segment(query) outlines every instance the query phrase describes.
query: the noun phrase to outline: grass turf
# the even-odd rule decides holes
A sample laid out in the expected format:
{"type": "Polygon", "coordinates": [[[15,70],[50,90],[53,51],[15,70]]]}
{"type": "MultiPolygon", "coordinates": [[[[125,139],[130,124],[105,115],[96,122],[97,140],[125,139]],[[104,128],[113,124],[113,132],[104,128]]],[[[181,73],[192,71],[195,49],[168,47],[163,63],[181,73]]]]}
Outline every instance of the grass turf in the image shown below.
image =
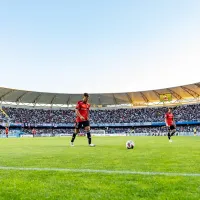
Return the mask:
{"type": "MultiPolygon", "coordinates": [[[[168,143],[167,137],[94,137],[93,141],[97,146],[94,148],[88,147],[86,138],[80,137],[75,140],[75,147],[70,147],[69,142],[70,138],[16,138],[0,139],[0,166],[24,167],[85,169],[122,170],[150,172],[200,173],[200,137],[174,137],[174,143],[168,143]],[[126,150],[125,143],[129,139],[134,140],[136,145],[135,150],[126,150]]],[[[26,199],[59,199],[72,199],[76,200],[89,199],[169,199],[192,199],[200,199],[200,177],[167,176],[159,175],[154,176],[148,175],[118,174],[87,173],[73,172],[46,171],[0,170],[0,200],[7,199],[11,200],[26,199]]]]}

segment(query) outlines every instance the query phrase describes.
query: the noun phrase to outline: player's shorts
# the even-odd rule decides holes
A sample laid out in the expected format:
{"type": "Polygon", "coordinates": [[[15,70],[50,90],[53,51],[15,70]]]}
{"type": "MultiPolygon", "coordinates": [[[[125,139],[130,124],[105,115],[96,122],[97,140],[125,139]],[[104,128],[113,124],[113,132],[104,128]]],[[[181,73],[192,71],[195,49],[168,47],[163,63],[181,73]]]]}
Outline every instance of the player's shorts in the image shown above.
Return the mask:
{"type": "Polygon", "coordinates": [[[90,125],[89,121],[84,121],[82,122],[76,122],[75,127],[77,129],[84,128],[88,126],[90,126],[90,125]]]}
{"type": "Polygon", "coordinates": [[[177,128],[173,125],[170,125],[168,129],[171,130],[175,130],[177,128]]]}

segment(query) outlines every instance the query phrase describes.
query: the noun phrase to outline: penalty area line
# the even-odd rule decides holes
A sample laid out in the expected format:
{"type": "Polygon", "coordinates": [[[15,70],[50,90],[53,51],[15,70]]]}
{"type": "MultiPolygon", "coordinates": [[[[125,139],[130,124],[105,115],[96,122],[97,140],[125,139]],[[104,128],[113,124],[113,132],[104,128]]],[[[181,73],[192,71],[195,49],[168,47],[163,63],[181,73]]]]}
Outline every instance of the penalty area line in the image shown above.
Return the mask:
{"type": "Polygon", "coordinates": [[[0,170],[9,170],[28,171],[51,171],[64,172],[68,172],[87,173],[93,173],[112,174],[123,174],[136,175],[155,176],[179,176],[184,177],[182,176],[195,177],[200,177],[200,173],[187,173],[169,172],[154,172],[148,171],[150,172],[135,171],[131,171],[113,170],[107,170],[89,169],[82,169],[64,168],[43,168],[33,167],[35,168],[29,167],[14,167],[4,166],[0,166],[0,170]]]}

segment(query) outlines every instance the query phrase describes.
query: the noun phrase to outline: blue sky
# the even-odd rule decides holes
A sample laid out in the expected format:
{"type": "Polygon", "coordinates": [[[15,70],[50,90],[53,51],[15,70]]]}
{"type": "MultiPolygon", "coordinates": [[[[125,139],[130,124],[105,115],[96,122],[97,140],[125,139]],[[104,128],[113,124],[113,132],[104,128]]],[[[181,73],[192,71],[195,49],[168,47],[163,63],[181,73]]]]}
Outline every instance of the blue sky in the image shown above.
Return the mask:
{"type": "Polygon", "coordinates": [[[103,0],[99,1],[89,0],[59,0],[55,1],[39,0],[30,1],[24,0],[9,0],[0,2],[0,67],[1,73],[0,86],[39,91],[68,93],[91,92],[95,93],[102,92],[118,92],[154,89],[192,83],[200,81],[200,0],[103,0]]]}

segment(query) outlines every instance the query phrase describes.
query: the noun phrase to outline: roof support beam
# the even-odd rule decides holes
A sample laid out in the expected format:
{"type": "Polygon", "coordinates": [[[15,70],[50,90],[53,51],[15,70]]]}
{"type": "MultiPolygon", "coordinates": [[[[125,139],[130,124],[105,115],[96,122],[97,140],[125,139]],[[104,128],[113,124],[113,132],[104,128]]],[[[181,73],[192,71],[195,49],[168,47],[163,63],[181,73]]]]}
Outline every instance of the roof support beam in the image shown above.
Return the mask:
{"type": "Polygon", "coordinates": [[[117,104],[117,100],[115,96],[114,95],[113,93],[113,101],[115,104],[116,106],[117,104]]]}
{"type": "Polygon", "coordinates": [[[127,93],[125,93],[129,102],[129,103],[133,105],[134,104],[129,94],[127,93]]]}
{"type": "Polygon", "coordinates": [[[197,98],[199,97],[199,94],[192,90],[186,87],[182,86],[181,87],[182,89],[192,96],[192,97],[197,98]]]}
{"type": "Polygon", "coordinates": [[[34,100],[33,102],[34,106],[36,105],[42,94],[41,92],[34,100]]]}
{"type": "Polygon", "coordinates": [[[177,100],[181,100],[183,98],[181,96],[172,90],[168,88],[167,89],[177,100]]]}
{"type": "Polygon", "coordinates": [[[98,104],[101,105],[102,105],[101,98],[99,95],[98,100],[98,104]]]}
{"type": "Polygon", "coordinates": [[[26,91],[16,99],[17,104],[18,103],[20,103],[21,99],[28,93],[30,92],[28,91],[26,91]]]}
{"type": "Polygon", "coordinates": [[[54,95],[50,103],[51,105],[52,106],[56,97],[58,96],[56,95],[54,95]]]}
{"type": "Polygon", "coordinates": [[[0,97],[1,102],[3,99],[4,98],[8,95],[15,91],[16,90],[10,90],[10,91],[6,93],[1,96],[0,97]]]}
{"type": "Polygon", "coordinates": [[[145,96],[143,92],[140,92],[140,93],[142,97],[146,103],[149,103],[149,101],[147,97],[145,96]]]}
{"type": "Polygon", "coordinates": [[[200,83],[195,83],[197,84],[193,84],[196,85],[199,89],[200,87],[200,83]]]}
{"type": "Polygon", "coordinates": [[[160,93],[156,92],[158,91],[153,90],[154,94],[159,98],[160,101],[160,93]]]}
{"type": "Polygon", "coordinates": [[[67,100],[66,104],[69,105],[71,98],[70,94],[67,100]]]}

